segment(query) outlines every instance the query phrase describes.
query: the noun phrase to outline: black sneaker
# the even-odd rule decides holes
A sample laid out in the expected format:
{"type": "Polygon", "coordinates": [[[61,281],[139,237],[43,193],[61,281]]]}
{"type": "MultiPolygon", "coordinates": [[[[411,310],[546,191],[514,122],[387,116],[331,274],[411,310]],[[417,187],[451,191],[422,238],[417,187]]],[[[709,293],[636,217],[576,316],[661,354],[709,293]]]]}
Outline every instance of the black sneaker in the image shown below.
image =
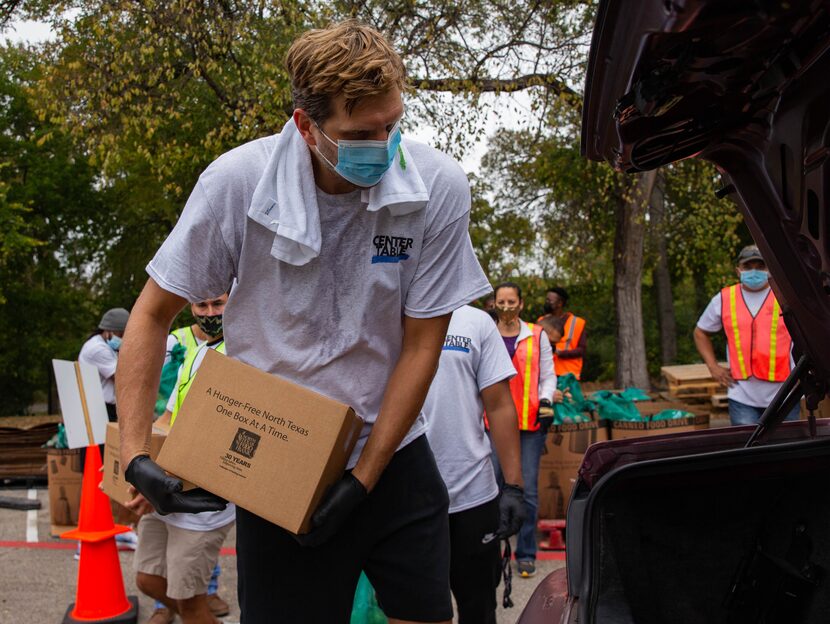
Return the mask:
{"type": "Polygon", "coordinates": [[[517,570],[520,577],[525,578],[529,578],[535,575],[536,571],[535,562],[530,560],[517,561],[517,570]]]}

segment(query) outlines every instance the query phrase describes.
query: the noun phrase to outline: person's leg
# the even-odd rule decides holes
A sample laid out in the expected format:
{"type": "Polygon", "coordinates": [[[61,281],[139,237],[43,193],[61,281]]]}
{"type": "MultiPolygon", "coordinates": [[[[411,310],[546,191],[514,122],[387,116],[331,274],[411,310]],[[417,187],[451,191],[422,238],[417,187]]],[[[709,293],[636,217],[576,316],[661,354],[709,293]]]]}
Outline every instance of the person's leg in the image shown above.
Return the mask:
{"type": "Polygon", "coordinates": [[[211,612],[208,606],[206,594],[200,594],[187,599],[177,600],[179,610],[179,614],[183,624],[217,624],[218,620],[211,612]]]}
{"type": "Polygon", "coordinates": [[[392,623],[413,622],[451,622],[452,606],[449,580],[450,554],[448,508],[449,498],[426,437],[421,436],[396,453],[359,513],[364,532],[369,536],[368,553],[362,568],[375,589],[379,605],[392,623]]]}
{"type": "Polygon", "coordinates": [[[168,534],[166,524],[154,515],[149,514],[141,517],[137,525],[138,543],[134,557],[134,567],[136,571],[136,586],[141,592],[155,600],[155,611],[170,609],[170,617],[177,612],[176,602],[167,596],[167,575],[166,554],[168,534]]]}
{"type": "Polygon", "coordinates": [[[538,505],[538,478],[540,461],[545,442],[545,433],[540,430],[535,432],[525,431],[520,431],[522,476],[524,481],[524,498],[526,513],[526,518],[517,536],[515,556],[517,562],[535,560],[537,548],[536,539],[536,525],[538,505]]]}
{"type": "Polygon", "coordinates": [[[500,575],[499,539],[490,539],[487,543],[483,543],[484,536],[491,535],[497,530],[499,522],[498,498],[476,507],[449,515],[451,552],[450,561],[450,585],[457,604],[459,624],[496,624],[496,591],[500,575]]]}
{"type": "Polygon", "coordinates": [[[208,586],[207,593],[209,596],[218,593],[218,580],[221,573],[221,568],[219,563],[217,563],[212,573],[210,581],[208,586]]]}
{"type": "Polygon", "coordinates": [[[155,609],[168,609],[173,613],[178,613],[178,607],[175,601],[167,597],[167,579],[162,576],[149,574],[138,572],[136,575],[136,586],[142,593],[155,600],[155,609]]]}
{"type": "Polygon", "coordinates": [[[785,421],[796,421],[800,419],[800,411],[801,405],[799,401],[790,411],[789,414],[785,417],[785,421]]]}
{"type": "Polygon", "coordinates": [[[349,621],[356,588],[364,556],[363,542],[367,537],[365,528],[355,521],[364,502],[342,528],[329,542],[314,548],[301,546],[289,532],[237,506],[237,550],[238,594],[242,624],[324,624],[349,621]]]}
{"type": "Polygon", "coordinates": [[[728,409],[731,425],[756,425],[763,412],[763,408],[759,408],[752,406],[730,399],[728,401],[728,409]]]}
{"type": "Polygon", "coordinates": [[[168,527],[168,545],[167,552],[168,582],[167,593],[170,598],[176,600],[179,613],[184,624],[213,624],[217,621],[210,609],[207,599],[207,589],[211,575],[216,565],[221,547],[233,523],[207,531],[199,531],[173,526],[168,527]]]}

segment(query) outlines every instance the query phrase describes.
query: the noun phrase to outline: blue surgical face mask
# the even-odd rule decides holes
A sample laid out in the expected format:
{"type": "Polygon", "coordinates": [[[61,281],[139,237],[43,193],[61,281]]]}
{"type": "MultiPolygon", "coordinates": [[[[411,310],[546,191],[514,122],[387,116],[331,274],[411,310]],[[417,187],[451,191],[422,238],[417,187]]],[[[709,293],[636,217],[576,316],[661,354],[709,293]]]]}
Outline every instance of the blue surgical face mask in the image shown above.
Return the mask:
{"type": "Polygon", "coordinates": [[[119,350],[122,343],[122,338],[117,336],[112,336],[106,343],[115,351],[119,350]]]}
{"type": "Polygon", "coordinates": [[[374,140],[332,140],[317,123],[318,128],[325,138],[338,148],[338,161],[336,165],[332,164],[316,147],[318,153],[338,174],[351,183],[360,187],[371,187],[379,183],[383,176],[389,169],[398,150],[401,140],[400,123],[396,123],[390,132],[387,140],[382,141],[374,140]]]}
{"type": "Polygon", "coordinates": [[[767,285],[769,278],[769,274],[765,271],[754,269],[740,271],[740,277],[741,283],[751,289],[759,289],[767,285]]]}

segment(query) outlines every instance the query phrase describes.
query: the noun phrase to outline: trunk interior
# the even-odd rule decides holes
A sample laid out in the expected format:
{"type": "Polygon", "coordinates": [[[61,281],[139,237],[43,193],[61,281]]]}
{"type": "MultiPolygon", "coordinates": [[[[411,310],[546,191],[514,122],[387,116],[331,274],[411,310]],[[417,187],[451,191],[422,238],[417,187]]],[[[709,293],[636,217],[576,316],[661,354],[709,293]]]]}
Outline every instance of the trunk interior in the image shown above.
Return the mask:
{"type": "Polygon", "coordinates": [[[693,457],[643,462],[622,468],[607,475],[592,491],[588,503],[589,528],[585,547],[591,562],[582,595],[582,621],[618,624],[662,624],[668,621],[688,623],[825,623],[830,612],[829,570],[830,563],[830,490],[827,477],[830,472],[830,441],[816,440],[808,442],[713,453],[693,457]]]}

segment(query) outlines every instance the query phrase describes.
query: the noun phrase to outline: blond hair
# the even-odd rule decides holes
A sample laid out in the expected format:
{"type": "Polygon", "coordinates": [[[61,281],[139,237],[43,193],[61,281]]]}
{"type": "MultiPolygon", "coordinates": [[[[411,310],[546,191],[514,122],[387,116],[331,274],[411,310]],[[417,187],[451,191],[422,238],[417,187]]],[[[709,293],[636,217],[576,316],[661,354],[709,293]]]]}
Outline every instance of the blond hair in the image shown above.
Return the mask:
{"type": "Polygon", "coordinates": [[[295,108],[301,108],[316,122],[321,123],[331,114],[330,101],[338,95],[344,95],[346,111],[350,114],[356,105],[364,98],[385,93],[396,87],[403,90],[405,82],[405,70],[402,60],[389,43],[379,32],[352,18],[339,23],[331,24],[327,28],[309,30],[293,42],[286,56],[286,65],[290,79],[295,108]]]}

